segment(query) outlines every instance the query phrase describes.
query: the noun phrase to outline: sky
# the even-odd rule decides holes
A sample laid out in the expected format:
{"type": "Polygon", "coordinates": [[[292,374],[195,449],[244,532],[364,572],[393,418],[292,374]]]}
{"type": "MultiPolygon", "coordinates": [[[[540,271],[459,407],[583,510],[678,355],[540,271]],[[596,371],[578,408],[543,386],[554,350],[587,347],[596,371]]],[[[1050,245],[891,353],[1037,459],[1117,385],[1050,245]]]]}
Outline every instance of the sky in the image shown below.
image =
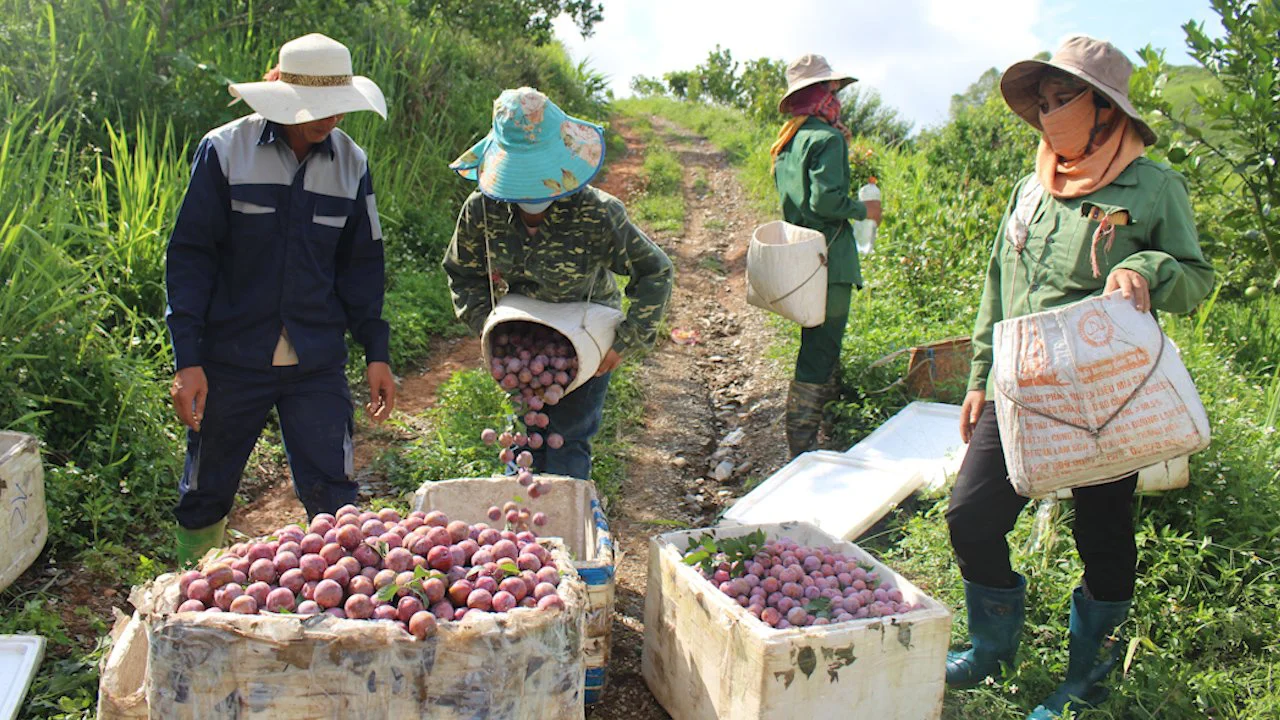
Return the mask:
{"type": "Polygon", "coordinates": [[[567,16],[556,19],[556,34],[576,61],[586,58],[592,68],[608,76],[616,97],[628,97],[631,78],[638,74],[660,77],[666,71],[694,69],[719,43],[739,62],[760,57],[788,60],[810,51],[825,55],[837,71],[855,75],[863,86],[878,90],[887,104],[897,109],[919,129],[945,122],[951,95],[963,91],[989,67],[1003,68],[1043,50],[1052,50],[1065,35],[1081,32],[1112,41],[1136,63],[1136,50],[1149,43],[1167,50],[1166,60],[1176,64],[1189,63],[1181,24],[1189,20],[1204,22],[1212,35],[1220,34],[1220,25],[1207,0],[897,0],[879,3],[839,0],[602,0],[604,18],[585,41],[567,16]]]}

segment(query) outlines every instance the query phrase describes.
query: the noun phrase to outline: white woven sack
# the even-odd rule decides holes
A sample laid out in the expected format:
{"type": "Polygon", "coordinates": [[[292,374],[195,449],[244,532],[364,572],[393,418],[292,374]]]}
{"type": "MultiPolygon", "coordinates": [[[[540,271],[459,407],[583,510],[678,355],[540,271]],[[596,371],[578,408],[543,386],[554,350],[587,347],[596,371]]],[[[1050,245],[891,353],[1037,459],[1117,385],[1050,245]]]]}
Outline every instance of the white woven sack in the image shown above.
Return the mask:
{"type": "Polygon", "coordinates": [[[774,221],[755,228],[747,256],[747,300],[749,304],[776,313],[805,327],[816,327],[826,320],[827,277],[827,241],[821,232],[780,221],[774,221]]]}
{"type": "Polygon", "coordinates": [[[578,360],[577,374],[565,390],[567,395],[593,377],[601,361],[613,344],[617,327],[624,317],[621,311],[598,303],[586,302],[555,303],[536,300],[523,295],[509,293],[499,299],[486,321],[482,334],[482,352],[487,366],[493,359],[491,337],[494,328],[504,322],[523,321],[544,325],[560,332],[573,344],[578,360]]]}
{"type": "Polygon", "coordinates": [[[1154,464],[1202,450],[1210,443],[1210,430],[1206,411],[1172,341],[1164,335],[1153,316],[1140,312],[1117,291],[1061,308],[998,322],[994,332],[994,378],[997,417],[1010,480],[1018,494],[1036,498],[1061,489],[1094,485],[1114,480],[1154,464]]]}

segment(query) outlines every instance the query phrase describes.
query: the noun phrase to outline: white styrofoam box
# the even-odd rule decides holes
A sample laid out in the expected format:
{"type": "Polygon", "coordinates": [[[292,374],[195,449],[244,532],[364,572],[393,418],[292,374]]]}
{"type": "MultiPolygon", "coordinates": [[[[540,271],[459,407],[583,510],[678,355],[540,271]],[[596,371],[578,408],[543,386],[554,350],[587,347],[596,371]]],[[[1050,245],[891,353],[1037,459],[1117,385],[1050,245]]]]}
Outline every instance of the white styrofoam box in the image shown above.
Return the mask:
{"type": "MultiPolygon", "coordinates": [[[[563,476],[537,475],[537,479],[551,490],[536,501],[520,503],[547,514],[549,524],[536,530],[540,536],[561,537],[574,560],[575,569],[586,584],[587,600],[584,640],[584,659],[586,678],[585,701],[589,704],[598,702],[603,694],[610,649],[615,587],[615,565],[613,544],[607,521],[593,483],[563,476]]],[[[415,494],[412,509],[426,511],[439,510],[453,519],[459,519],[472,523],[489,522],[486,513],[491,506],[500,506],[516,497],[527,498],[528,492],[511,476],[496,476],[485,478],[468,478],[424,483],[415,494]]]]}
{"type": "Polygon", "coordinates": [[[921,485],[931,490],[942,487],[958,470],[968,447],[962,440],[959,432],[960,406],[943,403],[916,401],[909,404],[865,438],[844,453],[849,456],[865,459],[882,465],[900,467],[903,471],[919,476],[921,485]]]}
{"type": "Polygon", "coordinates": [[[733,505],[723,516],[732,523],[753,524],[799,521],[809,522],[838,539],[852,540],[865,531],[918,488],[920,481],[904,469],[834,452],[812,451],[798,456],[733,505]]]}
{"type": "Polygon", "coordinates": [[[42,463],[37,438],[26,434],[0,431],[0,589],[5,588],[24,572],[40,554],[46,541],[48,528],[42,463]]]}
{"type": "MultiPolygon", "coordinates": [[[[885,467],[895,467],[920,478],[922,489],[937,490],[958,472],[968,447],[960,438],[959,429],[961,406],[951,404],[915,401],[909,404],[865,438],[844,453],[848,456],[867,460],[885,467]]],[[[1184,456],[1143,468],[1139,473],[1137,493],[1151,494],[1184,487],[1189,483],[1188,458],[1184,456]]],[[[1062,489],[1055,494],[1062,499],[1071,499],[1070,489],[1062,489]]]]}
{"type": "Polygon", "coordinates": [[[0,639],[0,720],[11,720],[16,717],[43,656],[46,642],[42,636],[20,635],[2,635],[0,639]]]}
{"type": "Polygon", "coordinates": [[[725,527],[668,533],[651,539],[645,607],[645,637],[641,670],[650,690],[675,720],[825,720],[919,720],[940,717],[945,686],[945,658],[950,639],[951,611],[852,543],[840,541],[807,522],[725,527]],[[906,601],[923,607],[901,615],[802,628],[774,629],[753,616],[682,561],[689,539],[709,532],[719,538],[744,536],[760,528],[770,540],[787,537],[803,545],[832,547],[833,551],[858,557],[901,590],[906,601]]]}

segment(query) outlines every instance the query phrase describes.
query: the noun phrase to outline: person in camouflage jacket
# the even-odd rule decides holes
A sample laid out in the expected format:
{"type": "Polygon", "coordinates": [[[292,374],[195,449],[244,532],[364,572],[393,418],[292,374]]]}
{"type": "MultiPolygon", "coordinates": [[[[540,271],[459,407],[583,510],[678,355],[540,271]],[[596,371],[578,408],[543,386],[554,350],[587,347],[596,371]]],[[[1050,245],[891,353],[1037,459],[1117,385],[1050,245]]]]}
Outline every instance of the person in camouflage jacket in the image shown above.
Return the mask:
{"type": "Polygon", "coordinates": [[[599,126],[569,117],[542,94],[528,87],[505,91],[495,102],[494,131],[450,165],[460,176],[478,182],[478,189],[465,201],[443,262],[457,315],[475,334],[480,334],[497,298],[508,292],[547,302],[593,302],[621,309],[623,300],[614,275],[628,275],[626,315],[594,377],[545,411],[551,421],[547,431],[564,437],[563,447],[533,450],[535,471],[589,479],[591,464],[591,438],[599,429],[610,375],[627,353],[652,345],[672,291],[673,267],[666,254],[630,221],[620,200],[588,184],[603,164],[603,131],[599,126]]]}

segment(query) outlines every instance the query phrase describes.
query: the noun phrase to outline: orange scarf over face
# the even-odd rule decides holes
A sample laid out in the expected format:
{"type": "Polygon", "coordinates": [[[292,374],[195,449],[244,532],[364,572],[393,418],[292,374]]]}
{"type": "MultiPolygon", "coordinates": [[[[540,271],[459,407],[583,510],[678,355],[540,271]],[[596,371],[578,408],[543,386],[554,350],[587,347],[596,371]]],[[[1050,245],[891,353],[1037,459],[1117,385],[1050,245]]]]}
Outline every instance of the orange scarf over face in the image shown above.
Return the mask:
{"type": "Polygon", "coordinates": [[[1043,132],[1036,161],[1036,174],[1041,184],[1052,196],[1065,199],[1086,196],[1108,185],[1135,160],[1145,153],[1145,144],[1136,126],[1127,115],[1113,108],[1095,109],[1091,92],[1083,92],[1080,96],[1052,112],[1040,116],[1043,132]],[[1102,126],[1091,142],[1089,137],[1096,123],[1102,126]]]}

